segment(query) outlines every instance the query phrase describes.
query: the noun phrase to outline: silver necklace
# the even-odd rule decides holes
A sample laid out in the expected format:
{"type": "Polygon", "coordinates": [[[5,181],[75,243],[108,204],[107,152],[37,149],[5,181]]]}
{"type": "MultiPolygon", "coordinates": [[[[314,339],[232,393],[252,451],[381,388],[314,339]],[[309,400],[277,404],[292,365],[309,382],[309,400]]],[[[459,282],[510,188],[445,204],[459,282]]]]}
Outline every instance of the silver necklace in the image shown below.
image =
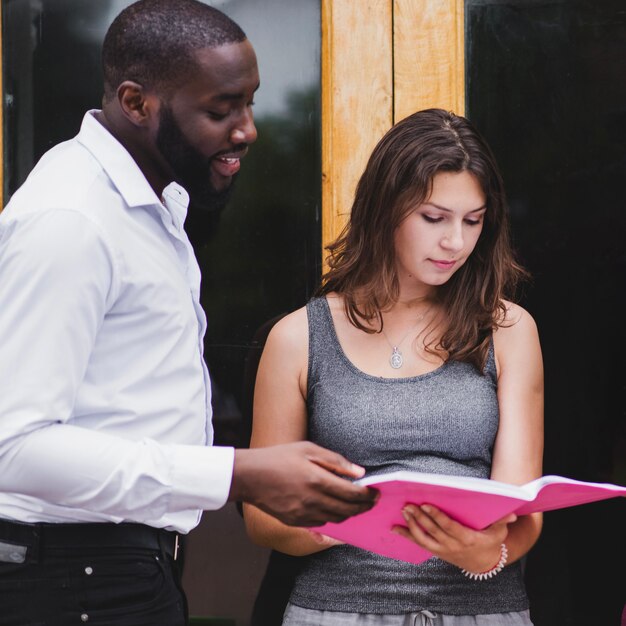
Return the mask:
{"type": "Polygon", "coordinates": [[[415,325],[411,327],[398,343],[394,345],[389,339],[383,327],[382,329],[382,333],[390,347],[392,348],[392,353],[389,359],[389,363],[393,369],[400,369],[403,365],[404,360],[402,353],[399,348],[412,331],[416,330],[416,329],[426,314],[428,310],[425,310],[419,317],[415,325]]]}

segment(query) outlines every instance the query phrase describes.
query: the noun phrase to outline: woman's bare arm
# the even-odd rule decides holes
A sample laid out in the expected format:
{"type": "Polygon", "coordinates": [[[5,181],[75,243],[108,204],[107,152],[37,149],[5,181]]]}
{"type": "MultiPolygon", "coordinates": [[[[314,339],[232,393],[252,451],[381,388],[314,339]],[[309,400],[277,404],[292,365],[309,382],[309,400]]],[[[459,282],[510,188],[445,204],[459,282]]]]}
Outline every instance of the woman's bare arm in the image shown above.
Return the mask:
{"type": "MultiPolygon", "coordinates": [[[[308,359],[308,324],[306,310],[302,308],[280,320],[269,334],[260,362],[255,387],[251,448],[257,448],[306,440],[307,426],[306,399],[308,359]]],[[[319,551],[335,544],[333,540],[314,535],[305,529],[287,526],[252,505],[244,504],[244,515],[247,532],[254,542],[292,555],[304,555],[319,551]]]]}

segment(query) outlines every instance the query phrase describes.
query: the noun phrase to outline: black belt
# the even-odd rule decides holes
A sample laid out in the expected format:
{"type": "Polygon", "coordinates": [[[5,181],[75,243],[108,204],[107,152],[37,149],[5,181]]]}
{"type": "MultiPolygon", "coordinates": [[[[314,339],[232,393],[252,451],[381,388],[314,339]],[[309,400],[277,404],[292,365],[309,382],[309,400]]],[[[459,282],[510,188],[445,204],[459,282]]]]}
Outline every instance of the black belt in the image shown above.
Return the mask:
{"type": "Polygon", "coordinates": [[[49,551],[61,549],[76,549],[99,548],[119,549],[138,548],[157,551],[175,560],[178,555],[178,533],[135,523],[41,523],[29,524],[0,519],[0,561],[17,563],[37,561],[49,551]]]}

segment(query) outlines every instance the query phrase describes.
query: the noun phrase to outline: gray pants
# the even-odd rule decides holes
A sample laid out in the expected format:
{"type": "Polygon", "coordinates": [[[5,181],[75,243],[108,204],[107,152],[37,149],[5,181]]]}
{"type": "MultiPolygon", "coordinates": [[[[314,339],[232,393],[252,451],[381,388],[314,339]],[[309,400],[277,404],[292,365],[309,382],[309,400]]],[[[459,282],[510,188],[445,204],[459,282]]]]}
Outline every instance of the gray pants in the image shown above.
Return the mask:
{"type": "Polygon", "coordinates": [[[428,611],[399,615],[383,615],[322,611],[298,607],[289,603],[284,614],[283,626],[533,626],[528,611],[470,616],[449,616],[437,614],[428,611]]]}

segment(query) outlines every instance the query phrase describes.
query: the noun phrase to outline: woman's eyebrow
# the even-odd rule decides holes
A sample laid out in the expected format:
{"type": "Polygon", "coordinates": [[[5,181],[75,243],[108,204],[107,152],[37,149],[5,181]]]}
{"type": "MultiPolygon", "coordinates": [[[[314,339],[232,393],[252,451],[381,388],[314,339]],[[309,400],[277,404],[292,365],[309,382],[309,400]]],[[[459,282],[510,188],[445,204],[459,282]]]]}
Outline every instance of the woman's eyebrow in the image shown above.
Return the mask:
{"type": "MultiPolygon", "coordinates": [[[[454,210],[450,208],[444,207],[440,205],[436,204],[432,202],[425,202],[424,204],[446,212],[453,212],[454,210]]],[[[481,211],[486,209],[486,205],[481,205],[483,206],[471,210],[467,212],[469,213],[473,213],[481,211]]]]}

